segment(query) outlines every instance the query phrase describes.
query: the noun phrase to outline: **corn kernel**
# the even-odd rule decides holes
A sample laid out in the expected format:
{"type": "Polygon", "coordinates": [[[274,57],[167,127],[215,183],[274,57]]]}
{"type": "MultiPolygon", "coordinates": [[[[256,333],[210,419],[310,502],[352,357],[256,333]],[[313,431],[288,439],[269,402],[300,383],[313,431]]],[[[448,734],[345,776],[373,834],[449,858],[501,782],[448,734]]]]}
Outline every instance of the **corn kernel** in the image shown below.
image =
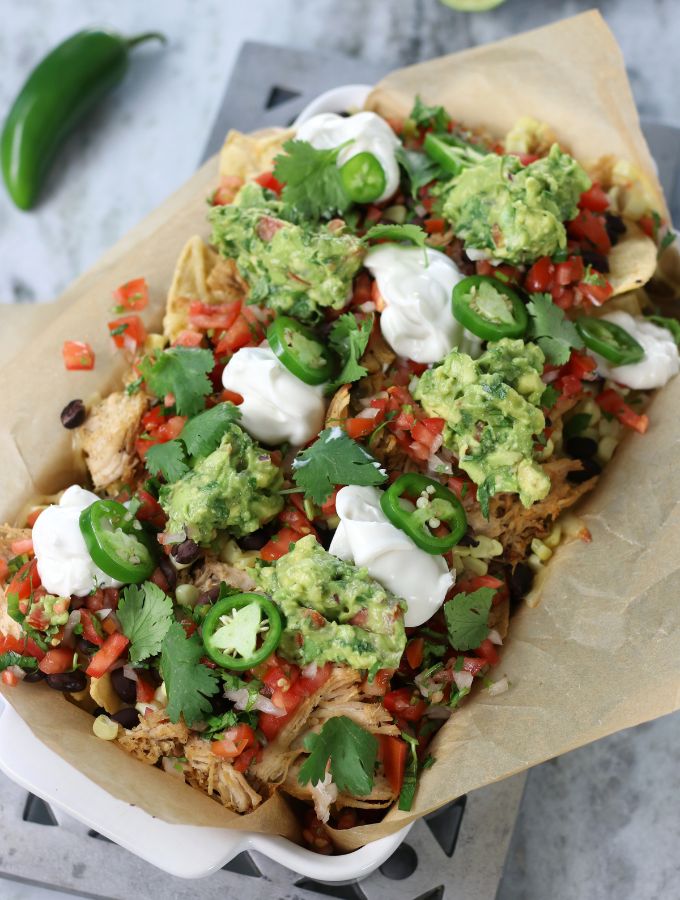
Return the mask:
{"type": "Polygon", "coordinates": [[[532,553],[529,557],[527,562],[530,568],[536,573],[542,570],[543,566],[542,562],[537,555],[532,553]]]}
{"type": "Polygon", "coordinates": [[[553,550],[559,545],[562,537],[562,529],[560,525],[556,524],[553,528],[549,535],[544,539],[544,543],[553,550]]]}
{"type": "Polygon", "coordinates": [[[476,575],[486,575],[488,571],[488,564],[482,560],[469,557],[464,559],[463,564],[465,570],[471,572],[476,575]]]}
{"type": "Polygon", "coordinates": [[[111,741],[116,739],[119,727],[117,723],[105,715],[99,715],[94,719],[93,726],[93,732],[99,739],[111,741]]]}
{"type": "Polygon", "coordinates": [[[605,463],[610,461],[618,444],[618,438],[613,435],[608,435],[602,438],[601,438],[598,444],[597,457],[601,462],[605,463]]]}
{"type": "Polygon", "coordinates": [[[175,594],[178,604],[185,606],[193,606],[200,595],[200,591],[192,584],[179,584],[176,589],[175,594]]]}
{"type": "Polygon", "coordinates": [[[543,562],[547,561],[552,555],[552,550],[541,540],[537,538],[534,538],[531,543],[531,548],[534,554],[543,562]]]}

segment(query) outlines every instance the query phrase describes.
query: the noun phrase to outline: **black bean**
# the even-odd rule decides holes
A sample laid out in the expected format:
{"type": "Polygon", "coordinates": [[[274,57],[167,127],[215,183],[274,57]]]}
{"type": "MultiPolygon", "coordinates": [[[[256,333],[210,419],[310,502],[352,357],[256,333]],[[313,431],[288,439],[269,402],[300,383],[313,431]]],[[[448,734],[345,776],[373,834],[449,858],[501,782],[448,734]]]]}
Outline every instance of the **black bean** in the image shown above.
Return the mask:
{"type": "Polygon", "coordinates": [[[24,679],[24,683],[36,683],[42,680],[45,676],[41,670],[37,668],[27,673],[24,679]]]}
{"type": "Polygon", "coordinates": [[[86,408],[84,402],[80,399],[74,399],[65,406],[60,415],[62,426],[68,429],[72,429],[82,425],[86,417],[86,408]]]}
{"type": "Polygon", "coordinates": [[[581,469],[569,472],[566,477],[568,482],[578,485],[587,481],[591,478],[600,474],[602,470],[600,465],[594,459],[581,459],[581,469]]]}
{"type": "Polygon", "coordinates": [[[163,555],[160,560],[159,567],[165,576],[170,591],[174,591],[177,583],[177,572],[174,566],[167,556],[163,555]]]}
{"type": "Polygon", "coordinates": [[[110,673],[112,687],[116,693],[123,702],[132,704],[136,703],[137,686],[135,681],[125,676],[123,668],[118,667],[110,673]]]}
{"type": "Polygon", "coordinates": [[[608,236],[613,246],[617,243],[619,238],[626,232],[626,226],[621,217],[608,212],[605,214],[606,220],[605,226],[608,236]]]}
{"type": "Polygon", "coordinates": [[[129,730],[135,727],[139,724],[140,716],[139,712],[133,707],[126,707],[113,714],[109,715],[111,719],[116,722],[124,728],[129,730]]]}
{"type": "Polygon", "coordinates": [[[197,543],[190,539],[187,539],[179,544],[173,545],[171,553],[176,562],[180,564],[189,564],[193,562],[197,559],[201,552],[197,543]]]}
{"type": "Polygon", "coordinates": [[[584,265],[589,265],[601,273],[609,273],[610,269],[609,262],[606,256],[596,251],[583,249],[581,253],[584,265]]]}
{"type": "Polygon", "coordinates": [[[85,638],[78,636],[75,640],[75,647],[78,652],[89,656],[94,654],[98,649],[97,645],[86,640],[85,638]]]}
{"type": "Polygon", "coordinates": [[[568,455],[573,458],[583,460],[590,459],[596,454],[598,447],[597,442],[592,438],[575,435],[566,439],[565,444],[565,449],[568,455]]]}
{"type": "Polygon", "coordinates": [[[479,546],[479,541],[475,538],[473,533],[469,529],[461,538],[458,542],[460,546],[469,547],[475,547],[479,546]]]}
{"type": "Polygon", "coordinates": [[[510,597],[513,604],[519,603],[524,598],[531,588],[534,580],[534,574],[531,568],[525,563],[518,563],[511,572],[509,583],[510,597]]]}
{"type": "Polygon", "coordinates": [[[47,675],[46,680],[47,684],[52,688],[59,691],[71,693],[76,693],[85,689],[87,685],[87,678],[85,674],[82,670],[76,670],[74,671],[47,675]]]}
{"type": "Polygon", "coordinates": [[[214,603],[218,598],[220,590],[220,585],[216,585],[200,595],[194,605],[208,605],[214,603]]]}
{"type": "Polygon", "coordinates": [[[237,543],[242,550],[247,551],[260,550],[271,538],[277,529],[275,525],[270,524],[264,526],[256,531],[243,537],[238,539],[237,543]]]}
{"type": "Polygon", "coordinates": [[[318,530],[319,541],[324,549],[328,550],[332,541],[334,531],[323,527],[319,527],[318,530]]]}

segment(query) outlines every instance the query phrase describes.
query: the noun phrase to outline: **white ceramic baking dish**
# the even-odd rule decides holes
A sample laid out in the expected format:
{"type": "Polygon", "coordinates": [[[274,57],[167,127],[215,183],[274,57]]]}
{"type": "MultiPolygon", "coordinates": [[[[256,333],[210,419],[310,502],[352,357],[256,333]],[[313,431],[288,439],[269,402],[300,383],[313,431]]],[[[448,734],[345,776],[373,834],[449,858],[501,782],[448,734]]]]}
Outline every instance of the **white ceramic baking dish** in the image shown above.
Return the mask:
{"type": "MultiPolygon", "coordinates": [[[[344,882],[365,877],[382,864],[394,851],[408,833],[409,827],[346,855],[334,857],[320,856],[284,838],[226,829],[171,825],[115,798],[94,783],[35,738],[27,724],[0,697],[0,769],[28,791],[59,808],[111,840],[166,872],[182,878],[196,878],[212,874],[244,850],[255,850],[296,872],[319,881],[344,882]]],[[[320,112],[338,112],[362,106],[371,86],[348,85],[325,92],[309,104],[298,117],[297,124],[320,112]]]]}

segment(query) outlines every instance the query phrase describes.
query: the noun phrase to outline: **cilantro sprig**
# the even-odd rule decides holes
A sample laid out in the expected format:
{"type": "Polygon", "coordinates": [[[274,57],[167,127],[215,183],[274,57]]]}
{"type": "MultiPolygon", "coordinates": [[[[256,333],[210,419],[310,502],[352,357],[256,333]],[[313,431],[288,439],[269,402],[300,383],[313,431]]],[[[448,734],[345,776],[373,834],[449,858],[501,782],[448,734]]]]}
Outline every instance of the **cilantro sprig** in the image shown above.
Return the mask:
{"type": "Polygon", "coordinates": [[[567,319],[563,310],[554,304],[549,294],[533,293],[527,305],[527,309],[531,317],[529,335],[535,339],[549,362],[555,365],[562,365],[568,362],[572,349],[581,349],[584,345],[574,323],[567,319]]]}
{"type": "Polygon", "coordinates": [[[38,660],[30,656],[26,656],[10,650],[0,654],[0,672],[13,665],[18,666],[26,671],[34,671],[38,666],[38,660]]]}
{"type": "Polygon", "coordinates": [[[173,604],[171,598],[152,582],[147,581],[140,585],[130,585],[124,589],[117,612],[123,634],[130,640],[130,658],[133,665],[159,653],[164,639],[171,625],[173,616],[173,604]]]}
{"type": "Polygon", "coordinates": [[[337,160],[341,147],[330,149],[317,149],[307,142],[299,140],[289,140],[282,145],[286,153],[277,156],[274,161],[274,177],[285,184],[281,196],[285,204],[301,217],[311,219],[329,218],[335,215],[346,211],[352,203],[343,186],[337,160]]]}
{"type": "Polygon", "coordinates": [[[444,612],[449,640],[452,646],[458,650],[467,650],[477,648],[489,634],[488,618],[495,590],[488,587],[482,587],[473,592],[457,594],[444,604],[444,612]]]}
{"type": "Polygon", "coordinates": [[[397,161],[406,174],[410,186],[412,198],[418,199],[420,189],[434,180],[449,179],[450,175],[438,164],[429,158],[425,153],[406,149],[400,146],[396,150],[395,154],[397,161]]]}
{"type": "Polygon", "coordinates": [[[339,791],[348,793],[354,796],[364,796],[369,795],[373,787],[378,745],[377,738],[346,716],[338,716],[330,719],[325,723],[318,734],[308,734],[304,741],[305,748],[312,751],[298,772],[298,780],[300,784],[317,784],[324,780],[328,764],[332,778],[339,791]]]}
{"type": "Polygon", "coordinates": [[[293,480],[315,504],[322,505],[326,502],[337,485],[351,485],[366,486],[382,484],[388,477],[376,460],[362,446],[352,439],[340,427],[333,427],[322,431],[316,441],[309,447],[298,454],[293,462],[293,480]]]}
{"type": "Polygon", "coordinates": [[[419,226],[414,224],[377,224],[370,228],[364,236],[364,240],[385,239],[395,242],[407,241],[418,247],[425,248],[426,244],[427,233],[419,226]]]}
{"type": "Polygon", "coordinates": [[[168,696],[167,712],[171,722],[177,723],[182,715],[189,726],[204,719],[211,711],[210,698],[219,691],[219,676],[199,661],[205,655],[202,641],[196,633],[187,638],[183,626],[178,622],[172,622],[163,640],[161,651],[160,670],[165,683],[168,696]]]}
{"type": "Polygon", "coordinates": [[[416,127],[423,128],[431,128],[436,131],[447,131],[448,127],[452,120],[442,105],[433,105],[429,106],[423,102],[420,95],[416,95],[414,105],[410,113],[408,118],[416,127]]]}
{"type": "Polygon", "coordinates": [[[367,374],[367,369],[359,362],[365,351],[370,337],[375,317],[371,314],[359,322],[352,313],[345,313],[335,322],[329,336],[329,344],[337,354],[341,362],[341,369],[337,377],[326,385],[326,393],[333,393],[342,385],[358,380],[367,374]]]}
{"type": "Polygon", "coordinates": [[[139,364],[140,371],[151,393],[160,398],[172,393],[178,414],[192,416],[200,412],[205,407],[205,398],[213,390],[208,374],[214,368],[215,362],[211,351],[206,349],[179,347],[169,348],[159,353],[144,357],[139,364]]]}

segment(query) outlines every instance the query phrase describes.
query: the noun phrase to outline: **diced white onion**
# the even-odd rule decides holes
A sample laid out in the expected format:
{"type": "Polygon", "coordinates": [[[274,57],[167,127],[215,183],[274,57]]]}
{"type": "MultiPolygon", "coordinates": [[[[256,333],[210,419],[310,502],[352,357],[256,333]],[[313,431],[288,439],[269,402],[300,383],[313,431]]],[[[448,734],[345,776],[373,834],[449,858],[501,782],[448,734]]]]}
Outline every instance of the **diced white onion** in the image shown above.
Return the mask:
{"type": "Polygon", "coordinates": [[[458,689],[460,690],[471,689],[473,682],[473,675],[469,672],[462,670],[453,672],[453,679],[458,689]]]}
{"type": "Polygon", "coordinates": [[[81,622],[81,611],[79,610],[72,610],[69,615],[64,631],[62,639],[62,643],[68,646],[70,646],[75,627],[81,622]]]}
{"type": "Polygon", "coordinates": [[[376,311],[376,304],[372,301],[367,301],[361,304],[357,307],[364,313],[370,313],[376,311]]]}
{"type": "Polygon", "coordinates": [[[373,407],[367,407],[358,412],[357,418],[366,419],[371,419],[375,418],[378,414],[379,410],[373,407]]]}
{"type": "Polygon", "coordinates": [[[124,665],[123,671],[124,677],[137,683],[139,679],[137,673],[131,665],[124,665]]]}
{"type": "Polygon", "coordinates": [[[488,693],[492,696],[500,695],[505,692],[509,689],[509,682],[506,676],[489,686],[488,693]]]}
{"type": "Polygon", "coordinates": [[[166,534],[168,533],[160,533],[157,537],[158,542],[164,545],[176,544],[183,543],[187,536],[184,530],[180,531],[181,532],[166,534]]]}
{"type": "MultiPolygon", "coordinates": [[[[250,692],[245,687],[237,690],[224,690],[224,697],[233,702],[236,709],[241,710],[245,710],[249,703],[251,696],[250,692]]],[[[275,705],[270,699],[258,694],[254,701],[253,708],[259,711],[277,716],[282,716],[286,715],[286,710],[275,705]]]]}
{"type": "Polygon", "coordinates": [[[176,758],[168,757],[163,757],[161,761],[163,770],[167,773],[184,781],[183,765],[178,762],[176,758]]]}
{"type": "Polygon", "coordinates": [[[453,474],[453,468],[451,463],[445,460],[440,456],[433,452],[428,459],[427,463],[429,472],[440,474],[453,474]]]}
{"type": "Polygon", "coordinates": [[[26,677],[26,673],[20,666],[16,665],[10,665],[6,670],[10,672],[15,676],[18,681],[22,681],[26,677]]]}
{"type": "Polygon", "coordinates": [[[492,643],[496,645],[501,646],[503,642],[501,637],[499,633],[496,629],[491,629],[488,634],[488,638],[492,643]]]}
{"type": "Polygon", "coordinates": [[[308,678],[313,678],[317,676],[318,665],[316,661],[314,661],[302,667],[301,673],[303,677],[308,678]]]}

